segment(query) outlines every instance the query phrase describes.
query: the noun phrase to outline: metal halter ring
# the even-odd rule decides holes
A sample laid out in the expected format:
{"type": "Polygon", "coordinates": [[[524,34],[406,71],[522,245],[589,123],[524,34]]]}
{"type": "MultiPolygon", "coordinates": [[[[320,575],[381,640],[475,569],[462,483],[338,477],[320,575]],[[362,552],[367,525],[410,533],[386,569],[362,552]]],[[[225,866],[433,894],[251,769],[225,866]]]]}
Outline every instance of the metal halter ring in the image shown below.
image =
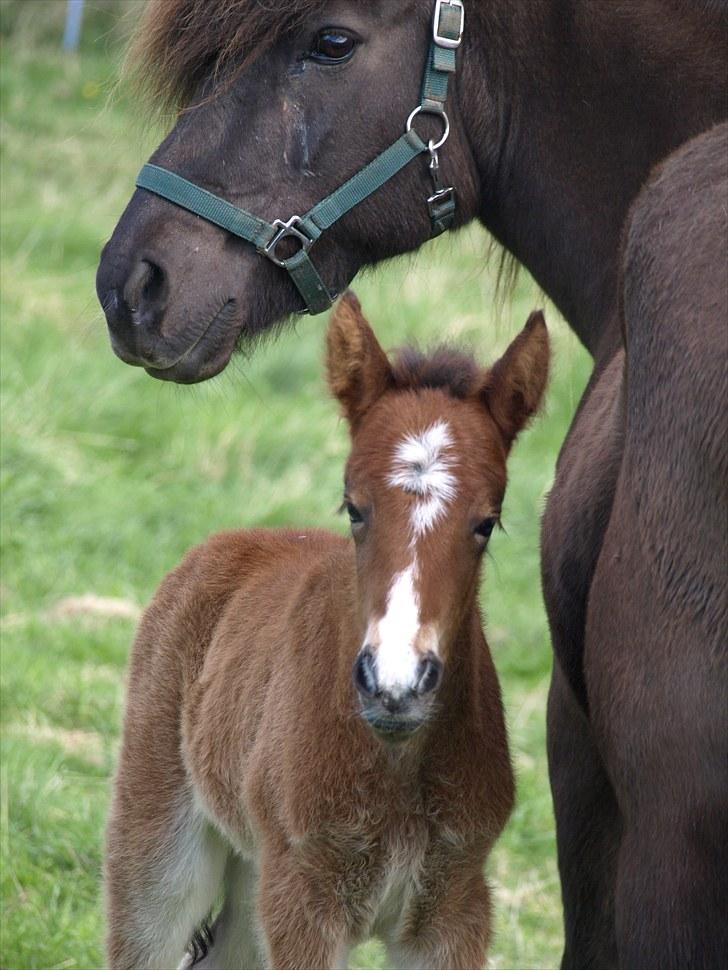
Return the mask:
{"type": "MultiPolygon", "coordinates": [[[[433,111],[427,108],[426,113],[434,115],[440,118],[444,124],[444,130],[440,140],[435,143],[431,138],[428,143],[428,148],[430,152],[434,152],[442,146],[449,137],[450,127],[448,116],[444,110],[433,111]]],[[[412,128],[412,122],[416,115],[424,110],[423,105],[418,105],[413,109],[408,118],[406,124],[406,131],[409,132],[412,128]]]]}

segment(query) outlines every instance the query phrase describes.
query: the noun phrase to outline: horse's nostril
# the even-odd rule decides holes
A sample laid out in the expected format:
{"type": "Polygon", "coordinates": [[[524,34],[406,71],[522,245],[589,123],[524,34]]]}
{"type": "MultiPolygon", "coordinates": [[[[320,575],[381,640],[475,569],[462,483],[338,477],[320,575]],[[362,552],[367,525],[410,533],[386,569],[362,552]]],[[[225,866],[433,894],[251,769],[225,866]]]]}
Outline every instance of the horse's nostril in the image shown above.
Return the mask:
{"type": "Polygon", "coordinates": [[[112,289],[107,295],[103,301],[103,309],[108,314],[116,315],[120,312],[122,301],[118,290],[112,289]]]}
{"type": "Polygon", "coordinates": [[[364,648],[360,653],[355,662],[353,670],[353,678],[355,687],[359,692],[368,697],[372,697],[376,695],[378,691],[378,687],[374,667],[373,657],[368,648],[364,648]]]}
{"type": "Polygon", "coordinates": [[[440,682],[442,671],[442,664],[440,660],[433,655],[429,655],[422,660],[420,664],[419,676],[416,689],[418,694],[423,694],[431,692],[436,689],[440,682]]]}
{"type": "Polygon", "coordinates": [[[102,305],[109,327],[115,330],[128,326],[130,316],[129,309],[119,289],[113,288],[105,292],[99,294],[102,305]]]}
{"type": "Polygon", "coordinates": [[[166,300],[167,288],[166,276],[161,267],[151,261],[143,259],[138,262],[127,279],[123,292],[124,301],[133,312],[149,309],[160,310],[166,300]]]}
{"type": "Polygon", "coordinates": [[[136,365],[160,359],[160,354],[154,350],[161,336],[161,322],[164,317],[169,290],[168,278],[161,266],[148,259],[138,259],[127,274],[127,262],[100,266],[97,276],[97,292],[105,313],[114,351],[123,360],[136,365]]]}

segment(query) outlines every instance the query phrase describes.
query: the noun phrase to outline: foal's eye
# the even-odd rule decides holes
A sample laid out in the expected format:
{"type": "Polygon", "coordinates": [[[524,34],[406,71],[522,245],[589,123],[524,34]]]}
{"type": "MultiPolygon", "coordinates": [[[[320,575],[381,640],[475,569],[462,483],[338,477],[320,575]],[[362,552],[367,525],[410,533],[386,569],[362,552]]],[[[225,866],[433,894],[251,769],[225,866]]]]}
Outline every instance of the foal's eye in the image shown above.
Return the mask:
{"type": "Polygon", "coordinates": [[[332,64],[341,63],[349,59],[353,53],[357,42],[352,36],[336,28],[324,28],[315,36],[310,54],[311,58],[321,64],[332,64]]]}
{"type": "Polygon", "coordinates": [[[497,522],[497,518],[493,516],[484,519],[476,525],[473,531],[476,537],[484,543],[489,539],[497,522]]]}
{"type": "Polygon", "coordinates": [[[362,515],[358,508],[352,502],[346,502],[346,509],[350,523],[353,526],[363,523],[364,520],[362,515]]]}

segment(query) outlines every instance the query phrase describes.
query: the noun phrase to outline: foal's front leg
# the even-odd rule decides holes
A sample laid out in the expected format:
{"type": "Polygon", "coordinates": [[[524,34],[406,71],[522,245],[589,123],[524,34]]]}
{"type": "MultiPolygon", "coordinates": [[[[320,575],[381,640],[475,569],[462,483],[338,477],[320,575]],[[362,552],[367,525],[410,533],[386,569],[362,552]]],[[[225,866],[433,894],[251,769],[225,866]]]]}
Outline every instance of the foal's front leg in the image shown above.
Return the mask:
{"type": "Polygon", "coordinates": [[[344,907],[336,892],[336,876],[298,858],[292,851],[264,853],[261,867],[259,889],[259,908],[260,924],[267,948],[270,970],[301,970],[306,967],[321,970],[346,970],[349,946],[344,907]]]}
{"type": "Polygon", "coordinates": [[[484,967],[491,933],[491,915],[490,892],[484,878],[482,853],[473,853],[474,862],[458,855],[457,863],[440,867],[422,880],[421,891],[412,899],[396,939],[387,942],[387,952],[396,970],[480,970],[484,967]]]}

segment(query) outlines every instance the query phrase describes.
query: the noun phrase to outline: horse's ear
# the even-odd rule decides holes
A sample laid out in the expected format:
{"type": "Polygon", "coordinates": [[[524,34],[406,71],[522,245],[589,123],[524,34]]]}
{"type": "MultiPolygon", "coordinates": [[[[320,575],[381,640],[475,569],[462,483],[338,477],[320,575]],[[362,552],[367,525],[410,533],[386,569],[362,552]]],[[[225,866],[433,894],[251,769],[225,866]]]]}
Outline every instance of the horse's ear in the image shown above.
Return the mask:
{"type": "Polygon", "coordinates": [[[364,317],[358,300],[352,291],[346,291],[333,311],[327,335],[327,365],[328,381],[332,394],[339,400],[346,418],[353,427],[392,383],[392,372],[389,362],[374,333],[364,317]]]}
{"type": "Polygon", "coordinates": [[[535,311],[530,316],[524,328],[512,342],[504,354],[492,367],[486,375],[482,390],[482,398],[501,432],[507,451],[529,419],[539,408],[547,382],[550,357],[549,338],[542,311],[535,311]]]}

